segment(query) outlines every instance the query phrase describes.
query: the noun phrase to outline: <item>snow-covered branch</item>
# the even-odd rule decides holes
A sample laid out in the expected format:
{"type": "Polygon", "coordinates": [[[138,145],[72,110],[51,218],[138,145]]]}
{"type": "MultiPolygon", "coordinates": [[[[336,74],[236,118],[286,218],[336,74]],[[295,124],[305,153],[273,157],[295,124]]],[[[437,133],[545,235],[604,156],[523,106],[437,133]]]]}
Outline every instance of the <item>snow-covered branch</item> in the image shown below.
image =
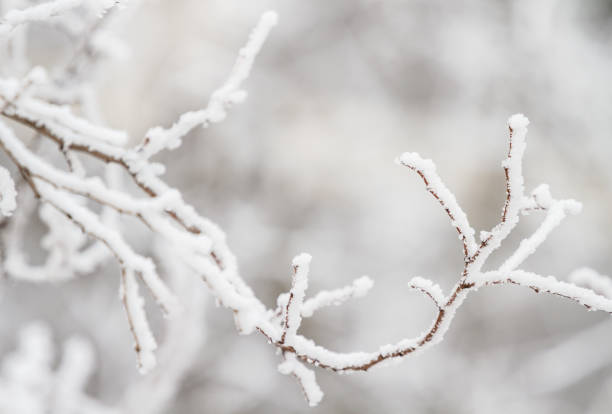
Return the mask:
{"type": "Polygon", "coordinates": [[[503,241],[512,231],[520,220],[519,215],[524,202],[524,181],[522,171],[522,165],[524,152],[526,148],[526,141],[527,127],[530,121],[522,114],[515,114],[510,117],[508,121],[509,135],[509,146],[507,158],[502,162],[506,183],[506,197],[503,208],[500,222],[489,232],[485,231],[481,232],[481,237],[482,241],[480,247],[471,259],[476,262],[476,267],[480,269],[491,253],[497,249],[503,241]]]}
{"type": "Polygon", "coordinates": [[[151,128],[146,134],[144,141],[137,150],[144,158],[149,158],[163,149],[173,150],[181,146],[181,139],[193,129],[201,125],[206,127],[211,123],[217,123],[222,121],[226,118],[228,109],[235,104],[242,103],[247,97],[246,91],[241,88],[242,84],[248,77],[255,59],[264,43],[270,31],[277,23],[278,18],[276,12],[268,11],[262,15],[257,25],[253,30],[246,45],[241,50],[228,78],[223,85],[213,92],[206,108],[198,111],[193,111],[182,114],[177,122],[167,129],[160,127],[151,128]]]}
{"type": "MultiPolygon", "coordinates": [[[[545,184],[538,187],[526,198],[522,166],[529,120],[519,113],[508,120],[510,133],[508,154],[502,164],[505,177],[505,200],[499,222],[492,230],[481,232],[481,243],[476,242],[475,231],[455,196],[438,175],[434,162],[411,152],[403,153],[397,161],[416,173],[449,218],[463,245],[464,265],[457,272],[457,283],[446,295],[433,280],[415,277],[407,285],[432,300],[436,307],[435,318],[423,333],[405,337],[390,345],[381,345],[372,351],[338,352],[323,347],[299,333],[302,318],[313,316],[318,309],[366,295],[373,285],[372,279],[361,277],[347,287],[321,292],[310,298],[306,298],[311,257],[303,253],[294,259],[290,292],[279,295],[276,309],[270,309],[259,299],[241,276],[236,260],[221,229],[184,200],[179,189],[173,188],[161,179],[166,166],[150,162],[159,151],[176,149],[184,136],[196,127],[224,120],[231,105],[244,101],[246,94],[241,87],[248,77],[255,59],[277,19],[275,12],[266,12],[262,16],[239,55],[225,83],[213,93],[205,109],[184,113],[171,128],[156,127],[149,129],[140,145],[127,149],[128,135],[83,116],[68,104],[60,83],[52,80],[40,69],[28,71],[30,75],[0,78],[0,146],[22,176],[20,195],[30,187],[30,199],[15,209],[15,188],[8,171],[0,168],[0,212],[6,216],[15,210],[15,216],[7,231],[18,240],[7,252],[4,267],[10,277],[40,281],[57,280],[92,271],[110,254],[101,252],[102,246],[114,256],[120,267],[120,295],[135,344],[140,372],[147,373],[155,367],[157,342],[149,324],[139,284],[144,283],[167,316],[176,315],[182,306],[157,270],[152,257],[130,244],[127,232],[116,219],[117,214],[134,217],[149,231],[172,248],[163,252],[175,277],[200,277],[219,304],[231,311],[240,334],[261,333],[283,358],[278,371],[297,378],[310,405],[316,405],[323,395],[315,380],[314,366],[336,372],[361,371],[420,352],[442,341],[459,309],[470,292],[489,285],[515,284],[570,299],[591,309],[612,312],[612,299],[596,294],[602,290],[601,280],[591,276],[577,280],[585,288],[518,269],[568,214],[577,214],[582,206],[574,200],[554,200],[545,184]],[[522,214],[539,211],[546,212],[542,223],[498,269],[484,272],[487,260],[519,223],[522,214]],[[20,236],[37,204],[41,202],[40,214],[49,231],[42,244],[49,255],[43,265],[31,266],[19,251],[22,247],[20,236]],[[60,168],[54,160],[40,154],[17,135],[8,120],[15,122],[57,145],[57,154],[68,166],[60,168]],[[136,196],[112,179],[102,179],[81,154],[123,170],[141,192],[136,196]],[[97,242],[86,248],[84,235],[97,242]]],[[[10,27],[30,21],[45,20],[81,3],[58,0],[6,15],[1,27],[10,27]]],[[[86,374],[71,371],[65,382],[81,387],[86,374]]],[[[87,356],[76,345],[81,359],[87,367],[87,356]]],[[[164,392],[173,393],[169,384],[164,392]]]]}
{"type": "Polygon", "coordinates": [[[537,293],[542,292],[566,298],[576,302],[584,306],[590,310],[597,310],[612,313],[612,300],[595,292],[590,289],[577,286],[575,284],[561,281],[552,276],[543,276],[530,272],[519,270],[512,271],[494,271],[482,273],[478,280],[476,287],[488,285],[513,284],[528,287],[537,293]]]}
{"type": "Polygon", "coordinates": [[[534,253],[537,249],[546,239],[552,230],[557,227],[568,214],[577,214],[581,211],[582,205],[574,200],[550,200],[550,204],[546,208],[546,216],[542,223],[532,235],[521,242],[517,250],[504,263],[498,270],[505,272],[511,271],[517,268],[530,255],[534,253]]]}
{"type": "Polygon", "coordinates": [[[428,279],[425,279],[421,277],[414,277],[408,284],[410,288],[421,292],[429,297],[440,310],[444,307],[445,298],[443,293],[439,285],[435,283],[428,279]]]}
{"type": "Polygon", "coordinates": [[[465,258],[467,260],[475,254],[477,247],[474,236],[474,230],[471,226],[465,213],[457,201],[454,195],[446,186],[440,178],[436,171],[436,166],[431,160],[422,158],[419,154],[406,152],[398,158],[397,162],[415,171],[421,178],[426,186],[427,191],[437,200],[450,219],[452,224],[456,229],[463,244],[465,258]]]}
{"type": "Polygon", "coordinates": [[[14,182],[9,172],[6,168],[0,166],[0,214],[4,216],[11,216],[16,207],[16,199],[17,195],[14,182]]]}
{"type": "Polygon", "coordinates": [[[333,306],[340,306],[345,302],[352,298],[359,298],[365,296],[373,286],[374,282],[368,276],[363,276],[353,281],[351,285],[346,286],[342,288],[326,291],[321,291],[313,297],[305,300],[301,308],[301,313],[302,317],[310,317],[318,310],[324,307],[333,306]]]}
{"type": "Polygon", "coordinates": [[[590,268],[584,267],[575,270],[571,272],[568,278],[571,283],[591,290],[607,298],[612,299],[612,280],[609,276],[603,275],[590,268]]]}
{"type": "Polygon", "coordinates": [[[281,363],[278,368],[279,372],[285,375],[293,375],[297,380],[299,382],[305,397],[311,407],[318,405],[324,395],[316,381],[314,372],[306,367],[300,362],[296,358],[295,354],[284,354],[284,362],[281,363]]]}
{"type": "Polygon", "coordinates": [[[303,304],[305,294],[308,284],[308,275],[311,258],[309,254],[302,254],[295,257],[293,261],[293,282],[283,314],[283,329],[280,341],[282,343],[291,343],[293,340],[301,323],[302,319],[301,309],[303,304]]]}

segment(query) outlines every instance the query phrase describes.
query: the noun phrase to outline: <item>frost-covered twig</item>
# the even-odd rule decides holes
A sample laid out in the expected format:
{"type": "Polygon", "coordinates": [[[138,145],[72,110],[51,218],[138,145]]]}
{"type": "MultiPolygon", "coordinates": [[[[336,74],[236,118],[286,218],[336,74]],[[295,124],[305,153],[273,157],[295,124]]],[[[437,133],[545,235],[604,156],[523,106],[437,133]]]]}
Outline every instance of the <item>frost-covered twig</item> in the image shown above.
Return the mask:
{"type": "Polygon", "coordinates": [[[363,276],[353,281],[351,285],[342,288],[326,291],[322,291],[315,295],[315,296],[304,301],[301,308],[301,313],[302,317],[310,317],[318,310],[324,307],[331,306],[338,306],[352,298],[359,298],[365,296],[373,286],[373,282],[368,276],[363,276]]]}
{"type": "Polygon", "coordinates": [[[17,195],[14,182],[7,169],[0,166],[0,214],[5,217],[12,215],[16,207],[16,199],[17,195]]]}
{"type": "Polygon", "coordinates": [[[311,256],[307,254],[302,254],[295,257],[293,261],[293,278],[292,285],[283,314],[283,328],[280,342],[283,344],[292,342],[301,323],[302,317],[302,307],[306,290],[308,285],[308,275],[311,256]]]}
{"type": "Polygon", "coordinates": [[[183,263],[174,255],[168,254],[174,248],[161,238],[157,238],[154,247],[155,251],[165,275],[169,278],[170,287],[175,291],[184,308],[183,312],[175,318],[166,320],[165,338],[160,344],[157,353],[158,363],[155,370],[147,375],[140,378],[126,390],[121,402],[122,411],[126,413],[141,412],[152,414],[165,412],[179,391],[181,383],[189,372],[195,368],[194,364],[200,353],[202,345],[206,337],[205,312],[205,307],[207,299],[205,288],[197,278],[197,274],[183,263]]]}
{"type": "Polygon", "coordinates": [[[408,283],[409,287],[416,290],[421,292],[429,297],[440,310],[444,307],[445,298],[443,293],[439,285],[432,282],[431,280],[420,277],[415,277],[408,283]]]}
{"type": "Polygon", "coordinates": [[[550,205],[546,208],[547,212],[544,220],[535,232],[529,237],[523,240],[516,251],[504,263],[498,270],[505,272],[511,271],[517,268],[530,255],[534,253],[537,249],[546,239],[550,232],[559,225],[568,213],[573,214],[578,214],[582,208],[581,204],[573,200],[552,200],[550,205]]]}
{"type": "Polygon", "coordinates": [[[475,254],[477,247],[474,236],[474,230],[471,226],[465,213],[457,201],[453,193],[449,191],[446,186],[437,174],[435,165],[430,159],[423,159],[418,153],[404,153],[398,158],[398,162],[407,167],[415,171],[421,178],[425,184],[428,192],[436,199],[449,217],[452,225],[456,228],[460,238],[463,242],[464,254],[466,261],[475,254]]]}
{"type": "Polygon", "coordinates": [[[584,267],[575,270],[571,272],[568,278],[571,283],[591,290],[603,296],[612,300],[612,280],[609,276],[603,275],[590,268],[584,267]]]}
{"type": "Polygon", "coordinates": [[[227,114],[227,109],[233,105],[245,101],[247,92],[241,89],[242,83],[248,78],[254,61],[265,41],[270,31],[277,23],[277,16],[275,12],[269,11],[262,15],[257,25],[251,34],[247,43],[240,51],[237,59],[225,83],[213,93],[205,109],[189,112],[182,114],[177,122],[167,129],[160,127],[151,128],[146,134],[144,141],[137,150],[143,157],[149,158],[163,149],[173,150],[181,145],[181,139],[193,129],[200,125],[206,127],[211,123],[223,122],[227,114]]]}
{"type": "Polygon", "coordinates": [[[612,299],[603,296],[590,289],[577,286],[574,284],[561,281],[552,276],[542,276],[534,273],[521,270],[507,271],[494,271],[482,273],[478,278],[476,288],[487,285],[513,284],[528,287],[538,293],[542,292],[566,298],[576,302],[584,306],[590,310],[597,310],[612,313],[612,299]]]}
{"type": "Polygon", "coordinates": [[[299,382],[305,397],[311,407],[318,405],[324,395],[317,383],[314,372],[306,367],[296,359],[294,354],[283,354],[284,361],[278,367],[279,372],[285,375],[293,375],[297,380],[299,382]]]}
{"type": "Polygon", "coordinates": [[[522,114],[515,114],[509,118],[508,122],[509,134],[509,146],[507,158],[502,162],[506,183],[506,197],[502,212],[500,223],[493,228],[490,232],[481,232],[482,241],[480,247],[470,260],[477,262],[476,267],[480,269],[491,253],[496,250],[519,222],[519,215],[524,202],[524,181],[522,171],[522,160],[526,146],[526,141],[527,127],[530,121],[522,114]]]}
{"type": "Polygon", "coordinates": [[[147,373],[155,366],[156,362],[154,352],[157,347],[157,344],[149,326],[144,308],[144,301],[139,293],[135,274],[132,269],[123,268],[122,271],[120,296],[126,310],[128,321],[135,343],[135,349],[138,356],[139,370],[143,373],[147,373]]]}

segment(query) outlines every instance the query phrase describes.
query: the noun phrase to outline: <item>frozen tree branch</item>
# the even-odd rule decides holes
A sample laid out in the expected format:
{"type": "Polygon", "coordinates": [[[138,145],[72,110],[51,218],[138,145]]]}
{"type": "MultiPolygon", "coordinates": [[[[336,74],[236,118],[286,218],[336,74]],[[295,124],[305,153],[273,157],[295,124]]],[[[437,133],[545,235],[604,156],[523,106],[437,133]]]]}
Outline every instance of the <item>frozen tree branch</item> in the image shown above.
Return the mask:
{"type": "Polygon", "coordinates": [[[529,121],[523,114],[515,114],[509,118],[508,123],[509,133],[509,148],[507,157],[502,163],[506,181],[506,197],[500,222],[489,232],[481,232],[482,243],[480,247],[471,259],[472,261],[476,261],[476,267],[481,268],[484,263],[492,252],[497,249],[518,223],[519,219],[519,213],[523,205],[524,199],[524,182],[522,172],[522,159],[526,146],[525,140],[529,121]]]}
{"type": "Polygon", "coordinates": [[[414,277],[409,283],[410,288],[421,292],[429,297],[434,303],[438,309],[442,309],[444,305],[445,299],[443,292],[438,284],[434,284],[431,280],[420,277],[414,277]]]}
{"type": "Polygon", "coordinates": [[[297,380],[299,382],[305,397],[311,407],[318,405],[324,395],[317,383],[313,371],[307,368],[297,360],[295,354],[284,354],[284,362],[281,363],[278,368],[280,373],[287,375],[293,375],[297,380]]]}
{"type": "Polygon", "coordinates": [[[563,200],[559,201],[550,199],[550,203],[546,208],[547,213],[545,219],[534,233],[529,237],[525,239],[520,243],[519,247],[505,263],[500,267],[500,271],[505,272],[511,271],[517,268],[530,255],[534,253],[541,244],[545,241],[547,237],[554,228],[561,224],[562,220],[566,217],[567,213],[574,214],[578,214],[582,208],[581,204],[573,200],[563,200]]]}
{"type": "Polygon", "coordinates": [[[302,318],[301,311],[305,294],[308,284],[308,275],[311,256],[307,254],[302,254],[295,257],[293,261],[293,282],[283,314],[283,329],[280,341],[281,343],[292,342],[301,323],[302,318]]]}
{"type": "Polygon", "coordinates": [[[327,291],[322,291],[310,299],[305,300],[301,308],[301,313],[302,317],[310,317],[318,310],[324,307],[331,306],[338,306],[352,298],[359,298],[365,296],[373,286],[373,282],[368,276],[363,276],[353,281],[351,285],[338,289],[327,291]]]}
{"type": "Polygon", "coordinates": [[[246,45],[242,48],[226,82],[213,93],[206,108],[198,111],[189,112],[182,114],[177,122],[168,129],[156,127],[149,130],[142,144],[137,150],[143,157],[149,158],[163,149],[175,149],[181,145],[181,139],[193,129],[200,125],[206,127],[211,123],[222,122],[226,117],[228,108],[235,104],[243,102],[248,94],[241,87],[242,83],[248,78],[254,61],[265,41],[270,31],[277,23],[277,16],[275,12],[269,11],[262,15],[258,24],[252,32],[246,45]]]}
{"type": "MultiPolygon", "coordinates": [[[[508,123],[510,133],[508,153],[503,163],[506,196],[499,223],[489,231],[481,232],[481,243],[476,242],[475,231],[457,200],[436,172],[435,163],[415,153],[403,153],[397,162],[415,172],[449,218],[462,243],[464,263],[457,276],[457,282],[447,295],[433,281],[418,277],[409,281],[408,286],[431,299],[437,308],[436,316],[425,332],[367,352],[338,352],[324,348],[298,332],[303,317],[311,317],[318,309],[366,295],[373,283],[368,277],[359,278],[348,287],[321,292],[309,299],[305,299],[311,257],[304,253],[294,258],[292,284],[288,293],[279,296],[276,309],[268,309],[241,277],[236,260],[221,229],[183,200],[180,191],[171,187],[161,179],[166,166],[149,161],[156,153],[178,147],[183,137],[196,127],[224,120],[231,105],[242,102],[247,97],[241,86],[249,75],[254,61],[277,18],[273,11],[263,14],[223,85],[215,91],[204,109],[183,114],[171,128],[153,127],[147,132],[141,144],[133,148],[124,147],[129,138],[125,132],[106,127],[73,112],[61,87],[46,77],[41,69],[33,70],[22,80],[20,76],[0,78],[0,113],[4,118],[18,123],[57,145],[59,154],[68,164],[67,170],[60,168],[25,144],[5,121],[0,122],[0,146],[12,161],[33,194],[32,204],[38,201],[45,206],[41,213],[50,230],[44,246],[50,253],[45,265],[32,269],[14,250],[4,264],[10,276],[40,281],[61,279],[55,273],[64,266],[68,274],[89,272],[102,261],[101,246],[108,248],[120,266],[120,293],[134,341],[140,371],[144,373],[154,369],[157,343],[149,325],[138,283],[144,283],[166,315],[176,314],[181,306],[157,271],[153,260],[128,243],[125,231],[113,220],[108,220],[91,205],[135,218],[156,236],[172,247],[165,254],[176,269],[185,269],[183,277],[199,275],[218,303],[232,311],[238,333],[260,332],[282,356],[279,371],[297,378],[310,405],[316,405],[323,395],[308,365],[336,372],[361,371],[423,351],[443,340],[457,312],[470,292],[489,285],[515,284],[566,298],[594,310],[612,312],[612,300],[594,292],[597,278],[590,276],[579,283],[593,289],[578,286],[518,269],[568,214],[577,214],[582,206],[574,200],[554,200],[545,184],[540,186],[527,198],[525,194],[522,163],[529,120],[521,114],[511,116],[508,123]],[[516,227],[522,214],[543,210],[546,214],[542,223],[498,269],[483,271],[489,257],[516,227]],[[76,154],[84,154],[125,171],[142,193],[137,197],[117,183],[91,174],[89,165],[76,154]],[[93,250],[85,250],[83,239],[71,234],[67,243],[61,239],[76,228],[97,242],[93,250]],[[61,229],[68,222],[72,230],[61,229]]],[[[79,3],[58,0],[15,14],[7,13],[2,27],[48,18],[79,3]]],[[[1,213],[15,209],[10,177],[3,180],[4,170],[0,170],[1,213]]],[[[18,231],[24,228],[24,216],[17,216],[12,227],[18,231]]],[[[82,384],[81,374],[75,373],[68,382],[82,384]]],[[[22,208],[26,219],[34,208],[26,203],[22,208]]]]}
{"type": "Polygon", "coordinates": [[[6,168],[0,166],[0,214],[4,216],[11,216],[16,207],[16,200],[17,194],[15,188],[15,184],[9,172],[6,168]]]}
{"type": "Polygon", "coordinates": [[[128,321],[135,343],[135,349],[138,355],[140,369],[141,373],[146,373],[152,369],[155,364],[154,350],[158,347],[149,326],[144,308],[144,302],[138,291],[138,285],[133,270],[122,268],[122,274],[120,296],[126,310],[128,321]]]}
{"type": "Polygon", "coordinates": [[[427,190],[439,203],[450,219],[452,224],[456,229],[463,244],[465,258],[467,260],[475,254],[477,247],[474,237],[474,230],[470,225],[467,217],[465,213],[458,203],[455,197],[448,189],[437,174],[435,164],[430,160],[421,158],[420,154],[414,153],[404,153],[398,159],[399,163],[415,171],[421,178],[425,184],[427,190]]]}
{"type": "Polygon", "coordinates": [[[159,238],[154,245],[156,256],[169,279],[171,288],[175,291],[185,309],[182,313],[175,318],[165,320],[166,332],[164,340],[160,345],[157,354],[158,364],[155,370],[147,375],[142,377],[127,389],[121,403],[122,411],[126,413],[139,412],[145,412],[151,414],[166,412],[168,407],[178,392],[181,382],[189,371],[194,369],[194,363],[200,354],[202,344],[206,336],[205,317],[206,293],[205,288],[197,278],[197,274],[174,256],[166,254],[174,248],[159,238]]]}
{"type": "Polygon", "coordinates": [[[600,274],[596,271],[590,268],[583,267],[575,270],[569,274],[569,281],[574,284],[591,290],[609,299],[612,299],[612,279],[608,276],[600,274]]]}
{"type": "Polygon", "coordinates": [[[479,278],[476,287],[487,285],[511,284],[528,287],[537,293],[543,292],[569,299],[578,303],[584,306],[590,310],[597,310],[612,313],[612,299],[607,298],[596,293],[593,290],[577,286],[574,284],[561,281],[552,276],[545,277],[534,273],[519,270],[509,272],[501,271],[494,271],[482,273],[479,278]]]}

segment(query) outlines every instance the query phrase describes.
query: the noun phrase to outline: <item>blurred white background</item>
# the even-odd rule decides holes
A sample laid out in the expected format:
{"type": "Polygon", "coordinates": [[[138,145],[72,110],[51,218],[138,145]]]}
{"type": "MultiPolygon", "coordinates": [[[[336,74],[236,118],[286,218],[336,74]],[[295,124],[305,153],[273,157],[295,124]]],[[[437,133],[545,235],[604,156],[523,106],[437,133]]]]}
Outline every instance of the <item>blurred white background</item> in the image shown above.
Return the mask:
{"type": "MultiPolygon", "coordinates": [[[[313,255],[309,292],[345,285],[365,273],[377,283],[368,297],[324,310],[305,323],[304,332],[329,348],[346,351],[370,349],[425,330],[435,311],[423,297],[407,290],[407,280],[416,275],[432,278],[448,291],[462,271],[462,249],[454,229],[416,175],[392,162],[403,151],[415,151],[436,162],[440,175],[457,196],[477,230],[490,228],[498,221],[505,194],[502,161],[507,151],[507,116],[520,111],[531,119],[524,170],[528,190],[544,181],[557,198],[574,198],[585,203],[582,215],[568,218],[523,267],[563,279],[575,268],[588,265],[605,274],[612,274],[612,170],[609,165],[612,154],[612,1],[524,0],[297,1],[174,0],[134,2],[110,21],[114,33],[126,43],[128,53],[122,59],[105,61],[91,75],[107,125],[128,131],[136,144],[151,125],[170,125],[181,113],[204,106],[211,92],[224,81],[244,40],[262,12],[275,9],[281,17],[256,62],[246,86],[249,100],[233,109],[226,122],[192,132],[179,150],[158,157],[167,167],[166,176],[200,212],[218,223],[226,232],[245,279],[268,306],[290,285],[290,259],[302,250],[313,255]]],[[[365,374],[342,376],[320,370],[316,372],[326,397],[316,409],[308,409],[294,381],[277,373],[278,358],[260,336],[238,337],[229,312],[207,301],[202,331],[206,337],[167,413],[259,413],[288,412],[338,413],[401,412],[430,413],[609,413],[612,406],[612,323],[605,314],[587,312],[577,304],[517,287],[493,287],[471,295],[442,343],[424,354],[365,374]]],[[[139,381],[131,340],[117,294],[118,272],[114,265],[95,274],[59,285],[39,285],[3,280],[0,319],[0,356],[15,348],[18,327],[35,319],[51,325],[56,343],[77,332],[95,343],[97,368],[87,392],[112,406],[124,397],[124,389],[139,381]]],[[[44,24],[29,27],[30,60],[51,68],[68,60],[74,44],[44,24]]],[[[521,226],[492,260],[501,262],[543,218],[535,213],[522,221],[521,226]]],[[[151,248],[147,230],[134,225],[133,239],[144,251],[151,248]]],[[[34,246],[40,234],[30,234],[34,246]]],[[[163,338],[163,323],[155,329],[163,338]]],[[[205,292],[204,283],[192,286],[205,292]]]]}

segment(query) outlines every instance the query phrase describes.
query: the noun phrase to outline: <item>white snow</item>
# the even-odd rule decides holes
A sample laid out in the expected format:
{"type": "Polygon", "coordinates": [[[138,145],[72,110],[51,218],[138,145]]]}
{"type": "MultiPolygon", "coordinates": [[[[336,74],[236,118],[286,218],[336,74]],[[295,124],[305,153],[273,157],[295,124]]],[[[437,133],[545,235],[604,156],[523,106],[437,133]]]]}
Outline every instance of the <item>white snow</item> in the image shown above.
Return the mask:
{"type": "Polygon", "coordinates": [[[612,299],[612,280],[609,276],[603,275],[591,268],[586,267],[582,267],[571,272],[568,278],[570,282],[582,287],[590,289],[599,294],[609,299],[612,299]]]}
{"type": "Polygon", "coordinates": [[[0,213],[4,216],[11,216],[16,208],[16,200],[17,194],[14,182],[8,170],[0,165],[0,213]]]}
{"type": "Polygon", "coordinates": [[[68,10],[80,6],[83,2],[83,0],[55,0],[42,3],[20,10],[13,9],[7,12],[0,20],[0,35],[6,34],[19,25],[30,22],[40,21],[44,21],[68,10]]]}

